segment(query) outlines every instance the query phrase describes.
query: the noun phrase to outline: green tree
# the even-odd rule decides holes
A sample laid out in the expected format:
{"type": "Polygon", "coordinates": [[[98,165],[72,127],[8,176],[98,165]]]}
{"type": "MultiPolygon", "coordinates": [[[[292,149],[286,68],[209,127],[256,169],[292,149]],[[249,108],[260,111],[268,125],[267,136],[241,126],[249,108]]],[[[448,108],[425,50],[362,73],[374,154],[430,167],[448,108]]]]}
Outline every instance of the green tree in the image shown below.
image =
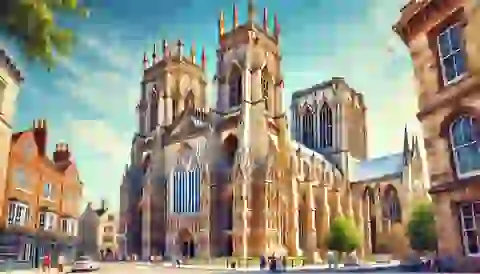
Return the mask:
{"type": "Polygon", "coordinates": [[[436,250],[437,242],[437,238],[435,224],[435,219],[432,202],[421,202],[414,207],[412,213],[410,220],[408,224],[407,233],[409,239],[410,245],[413,250],[422,252],[427,251],[432,251],[436,250]]]}
{"type": "Polygon", "coordinates": [[[71,53],[75,38],[72,28],[62,26],[59,22],[60,17],[64,19],[78,17],[87,18],[89,13],[87,8],[76,0],[0,0],[0,32],[8,37],[13,38],[17,44],[29,61],[38,61],[49,69],[54,66],[59,57],[67,56],[71,53]]]}
{"type": "Polygon", "coordinates": [[[360,247],[361,243],[361,238],[358,229],[355,224],[350,218],[339,216],[332,222],[327,238],[327,245],[329,249],[339,252],[341,257],[344,253],[350,253],[360,247]]]}

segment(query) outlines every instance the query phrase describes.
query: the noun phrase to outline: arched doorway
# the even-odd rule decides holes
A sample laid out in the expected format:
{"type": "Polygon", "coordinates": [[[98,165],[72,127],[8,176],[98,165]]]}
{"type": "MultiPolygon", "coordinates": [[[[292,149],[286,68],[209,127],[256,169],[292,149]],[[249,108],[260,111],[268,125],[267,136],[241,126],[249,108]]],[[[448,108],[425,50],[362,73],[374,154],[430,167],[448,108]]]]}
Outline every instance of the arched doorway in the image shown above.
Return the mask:
{"type": "Polygon", "coordinates": [[[377,223],[375,211],[375,193],[373,188],[367,186],[364,191],[362,201],[363,199],[363,205],[365,224],[365,230],[364,228],[366,238],[366,242],[370,243],[372,253],[376,253],[377,237],[377,223]]]}
{"type": "Polygon", "coordinates": [[[195,244],[193,236],[188,229],[184,228],[183,228],[179,230],[177,238],[177,243],[179,247],[181,255],[186,258],[190,258],[195,257],[195,244]]]}

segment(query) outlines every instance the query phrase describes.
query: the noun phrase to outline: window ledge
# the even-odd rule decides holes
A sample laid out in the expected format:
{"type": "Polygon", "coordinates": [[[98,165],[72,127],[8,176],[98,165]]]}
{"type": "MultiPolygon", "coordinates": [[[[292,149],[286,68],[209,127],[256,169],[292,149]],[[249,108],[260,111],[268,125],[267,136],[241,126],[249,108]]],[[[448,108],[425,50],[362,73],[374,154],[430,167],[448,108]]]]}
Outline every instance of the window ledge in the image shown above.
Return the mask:
{"type": "Polygon", "coordinates": [[[32,192],[28,190],[18,187],[17,187],[14,189],[22,192],[23,192],[27,194],[32,194],[32,192]]]}
{"type": "Polygon", "coordinates": [[[458,178],[464,180],[462,179],[466,179],[480,175],[480,170],[476,170],[472,171],[464,173],[457,173],[458,178]]]}
{"type": "Polygon", "coordinates": [[[460,75],[449,81],[444,81],[444,85],[445,87],[454,85],[458,83],[464,79],[468,76],[468,73],[464,73],[460,75]]]}

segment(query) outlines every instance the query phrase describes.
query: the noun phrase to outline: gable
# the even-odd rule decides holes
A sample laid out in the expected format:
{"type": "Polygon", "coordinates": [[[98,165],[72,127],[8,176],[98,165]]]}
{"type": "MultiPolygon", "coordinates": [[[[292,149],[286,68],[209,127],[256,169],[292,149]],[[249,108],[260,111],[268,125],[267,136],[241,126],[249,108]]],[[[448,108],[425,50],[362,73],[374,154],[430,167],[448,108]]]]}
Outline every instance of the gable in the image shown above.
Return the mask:
{"type": "Polygon", "coordinates": [[[14,142],[12,142],[12,151],[16,154],[26,158],[33,158],[38,156],[38,147],[34,137],[34,134],[32,132],[28,131],[23,133],[19,135],[17,140],[14,142]]]}

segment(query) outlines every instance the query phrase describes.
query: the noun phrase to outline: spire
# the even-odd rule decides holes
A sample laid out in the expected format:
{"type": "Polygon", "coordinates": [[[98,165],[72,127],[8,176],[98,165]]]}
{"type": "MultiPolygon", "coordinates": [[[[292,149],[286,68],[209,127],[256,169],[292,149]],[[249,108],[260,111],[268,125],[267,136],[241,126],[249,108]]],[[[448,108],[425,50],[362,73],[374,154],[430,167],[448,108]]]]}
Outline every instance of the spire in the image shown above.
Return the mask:
{"type": "Polygon", "coordinates": [[[157,61],[157,54],[156,43],[154,43],[153,46],[152,58],[152,62],[154,65],[157,61]]]}
{"type": "Polygon", "coordinates": [[[278,39],[280,35],[280,26],[278,20],[277,14],[274,14],[274,35],[276,39],[278,39]]]}
{"type": "Polygon", "coordinates": [[[206,68],[206,58],[205,47],[202,47],[201,60],[201,67],[204,72],[206,68]]]}
{"type": "Polygon", "coordinates": [[[404,137],[403,152],[404,164],[407,165],[409,164],[410,160],[410,151],[409,142],[408,129],[407,124],[405,124],[404,131],[404,137]]]}
{"type": "Polygon", "coordinates": [[[183,46],[184,46],[183,42],[179,39],[177,41],[176,47],[177,45],[177,55],[180,59],[183,55],[183,46]]]}
{"type": "Polygon", "coordinates": [[[221,9],[218,23],[219,32],[219,36],[222,37],[224,35],[225,31],[224,13],[221,9]]]}
{"type": "Polygon", "coordinates": [[[191,46],[190,53],[191,62],[194,64],[196,64],[196,46],[194,42],[193,42],[191,46]]]}
{"type": "Polygon", "coordinates": [[[147,54],[148,53],[144,52],[143,63],[144,69],[147,69],[149,67],[147,54]]]}
{"type": "Polygon", "coordinates": [[[255,7],[253,1],[254,0],[248,0],[248,21],[249,23],[253,23],[255,19],[256,13],[255,7]]]}
{"type": "Polygon", "coordinates": [[[170,57],[169,46],[168,48],[168,43],[164,38],[163,43],[163,57],[166,58],[170,57]]]}
{"type": "Polygon", "coordinates": [[[264,7],[263,12],[263,30],[266,32],[268,32],[268,12],[267,7],[264,7]]]}
{"type": "Polygon", "coordinates": [[[234,29],[238,27],[238,9],[236,3],[234,3],[233,6],[233,27],[234,29]]]}

